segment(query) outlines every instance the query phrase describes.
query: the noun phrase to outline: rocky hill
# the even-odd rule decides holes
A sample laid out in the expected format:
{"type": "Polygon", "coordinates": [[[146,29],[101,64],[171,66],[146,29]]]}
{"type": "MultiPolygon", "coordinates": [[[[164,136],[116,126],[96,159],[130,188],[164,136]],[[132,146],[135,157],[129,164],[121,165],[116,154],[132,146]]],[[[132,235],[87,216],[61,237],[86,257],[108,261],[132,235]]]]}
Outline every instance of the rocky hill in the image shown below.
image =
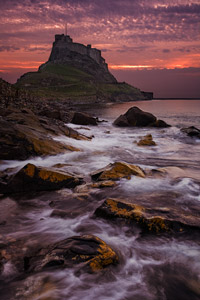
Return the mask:
{"type": "Polygon", "coordinates": [[[142,92],[138,89],[126,83],[119,83],[109,71],[105,60],[101,55],[101,51],[90,46],[92,45],[85,45],[73,42],[70,36],[62,34],[63,35],[56,35],[55,38],[50,56],[48,61],[39,67],[38,72],[30,72],[23,75],[17,82],[16,87],[25,87],[41,98],[63,100],[76,104],[74,103],[121,101],[126,101],[150,99],[152,94],[142,92]]]}

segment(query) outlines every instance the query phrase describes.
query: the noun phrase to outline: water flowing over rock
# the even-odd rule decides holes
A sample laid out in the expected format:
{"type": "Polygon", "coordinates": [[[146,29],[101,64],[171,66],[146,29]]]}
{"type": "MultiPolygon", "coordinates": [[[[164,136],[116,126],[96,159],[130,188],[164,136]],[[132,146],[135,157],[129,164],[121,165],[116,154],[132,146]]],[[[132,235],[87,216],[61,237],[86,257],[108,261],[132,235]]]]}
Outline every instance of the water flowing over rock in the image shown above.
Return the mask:
{"type": "Polygon", "coordinates": [[[138,142],[137,143],[138,146],[156,146],[156,143],[154,142],[151,134],[149,134],[145,136],[138,142]]]}
{"type": "Polygon", "coordinates": [[[29,272],[32,271],[39,271],[43,270],[47,268],[57,267],[61,268],[66,267],[72,267],[75,265],[79,265],[83,267],[90,272],[96,272],[110,265],[117,263],[119,259],[117,255],[104,241],[97,237],[92,235],[85,235],[81,236],[75,236],[64,240],[49,246],[49,247],[41,249],[30,257],[25,257],[25,270],[29,272]]]}
{"type": "Polygon", "coordinates": [[[164,232],[172,233],[175,232],[180,233],[187,230],[200,230],[200,226],[195,226],[186,222],[177,220],[170,219],[167,215],[166,210],[158,209],[151,209],[135,204],[123,202],[117,199],[111,199],[111,198],[104,201],[104,202],[100,207],[96,209],[95,214],[96,216],[101,217],[107,219],[116,219],[120,218],[126,220],[129,224],[138,225],[145,232],[155,233],[158,234],[164,232]]]}
{"type": "Polygon", "coordinates": [[[131,108],[123,115],[121,115],[115,120],[113,124],[117,126],[124,127],[130,126],[137,127],[157,127],[161,128],[165,127],[169,127],[171,125],[169,125],[165,122],[162,120],[157,120],[157,118],[152,114],[148,112],[145,112],[138,108],[138,107],[135,106],[131,108]]]}
{"type": "Polygon", "coordinates": [[[130,179],[132,175],[137,176],[144,178],[145,176],[144,172],[140,167],[123,162],[115,162],[115,163],[107,165],[106,167],[96,171],[91,174],[92,179],[96,181],[113,180],[118,180],[121,178],[125,178],[130,179]]]}
{"type": "Polygon", "coordinates": [[[61,122],[56,123],[49,119],[44,117],[39,117],[34,114],[31,110],[27,109],[23,109],[19,110],[14,108],[9,109],[1,110],[0,115],[2,116],[0,120],[1,133],[0,140],[0,159],[19,159],[24,160],[31,156],[46,155],[55,155],[59,153],[63,153],[68,151],[79,151],[79,149],[69,145],[63,144],[59,142],[54,140],[53,137],[60,135],[64,135],[72,138],[86,140],[92,139],[80,134],[76,131],[66,126],[61,122]]]}
{"type": "Polygon", "coordinates": [[[200,139],[200,130],[197,128],[193,126],[189,126],[191,127],[183,128],[180,130],[185,133],[189,136],[191,137],[195,137],[200,139]]]}
{"type": "Polygon", "coordinates": [[[82,184],[82,179],[72,174],[66,172],[60,171],[54,170],[56,169],[50,168],[38,167],[34,165],[29,163],[22,168],[18,173],[13,176],[8,184],[1,187],[4,194],[34,191],[40,191],[55,190],[63,188],[63,187],[68,188],[73,188],[77,185],[82,184]]]}

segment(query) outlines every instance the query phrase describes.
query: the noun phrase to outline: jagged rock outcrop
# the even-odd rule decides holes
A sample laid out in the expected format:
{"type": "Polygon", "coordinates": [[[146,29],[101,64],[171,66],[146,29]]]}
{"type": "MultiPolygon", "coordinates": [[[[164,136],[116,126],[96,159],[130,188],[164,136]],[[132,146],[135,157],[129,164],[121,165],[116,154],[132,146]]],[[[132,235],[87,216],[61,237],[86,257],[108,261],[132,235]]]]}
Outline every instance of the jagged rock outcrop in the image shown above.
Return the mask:
{"type": "MultiPolygon", "coordinates": [[[[72,39],[67,35],[62,34],[60,35],[55,35],[55,41],[53,44],[52,50],[49,58],[49,62],[52,62],[56,64],[67,64],[75,67],[80,69],[93,76],[95,76],[96,80],[101,82],[116,83],[117,81],[113,75],[109,72],[107,63],[106,63],[104,58],[101,55],[101,51],[95,48],[92,48],[90,44],[86,46],[82,44],[78,43],[74,43],[72,39]]],[[[39,67],[42,68],[43,66],[39,67]]]]}
{"type": "Polygon", "coordinates": [[[85,45],[73,42],[69,36],[63,34],[61,35],[56,35],[55,38],[50,56],[48,61],[40,66],[37,72],[30,72],[25,74],[18,80],[17,87],[25,87],[41,98],[66,101],[75,103],[108,102],[118,102],[149,99],[152,98],[152,94],[143,92],[136,88],[124,82],[118,82],[113,75],[109,72],[107,64],[101,55],[101,51],[90,46],[92,45],[85,45]]]}
{"type": "Polygon", "coordinates": [[[6,160],[17,159],[24,160],[31,156],[51,155],[55,155],[59,153],[63,153],[67,151],[78,151],[80,150],[69,145],[63,144],[53,139],[54,136],[63,135],[73,138],[78,139],[90,140],[92,138],[89,138],[68,127],[61,122],[54,122],[48,118],[36,116],[31,110],[27,109],[20,109],[10,108],[8,109],[2,109],[0,112],[0,126],[1,130],[0,139],[0,159],[8,159],[6,160]]]}

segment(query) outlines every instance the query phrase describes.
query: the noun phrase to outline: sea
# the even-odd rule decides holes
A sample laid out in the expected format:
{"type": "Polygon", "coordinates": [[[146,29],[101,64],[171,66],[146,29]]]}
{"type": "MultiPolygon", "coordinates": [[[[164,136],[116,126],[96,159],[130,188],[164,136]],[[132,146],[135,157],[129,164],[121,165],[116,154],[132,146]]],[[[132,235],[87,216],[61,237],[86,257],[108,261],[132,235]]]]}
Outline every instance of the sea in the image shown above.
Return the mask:
{"type": "Polygon", "coordinates": [[[141,234],[140,228],[133,228],[129,225],[94,217],[95,210],[109,197],[142,205],[149,208],[158,208],[164,211],[172,210],[187,220],[200,220],[200,139],[188,136],[179,129],[194,126],[200,129],[200,100],[178,100],[158,100],[88,105],[81,106],[81,111],[90,113],[101,121],[98,126],[84,126],[71,124],[67,125],[88,136],[93,137],[91,141],[76,140],[63,136],[55,137],[59,141],[77,147],[80,151],[53,156],[34,158],[24,161],[2,161],[0,165],[0,171],[10,168],[14,173],[29,162],[39,166],[50,167],[57,164],[63,164],[63,169],[82,176],[87,183],[91,181],[90,174],[95,171],[117,161],[121,161],[137,165],[146,170],[165,168],[169,171],[168,176],[143,178],[132,176],[130,180],[121,179],[116,187],[102,189],[98,188],[91,190],[89,196],[80,194],[79,201],[69,202],[69,216],[65,219],[51,216],[53,209],[51,205],[52,201],[62,201],[66,205],[70,194],[79,192],[66,189],[58,191],[35,193],[13,197],[1,197],[0,202],[0,214],[8,215],[6,224],[0,226],[0,237],[1,243],[9,242],[20,246],[23,251],[37,245],[47,245],[69,237],[90,234],[98,236],[115,250],[119,257],[119,265],[108,267],[97,273],[77,272],[76,268],[55,269],[18,276],[16,266],[10,262],[3,266],[3,275],[0,281],[0,299],[5,300],[48,300],[62,300],[66,299],[77,300],[194,300],[200,299],[200,235],[195,233],[171,235],[167,234],[141,234]],[[151,113],[170,124],[170,128],[139,128],[117,127],[113,126],[113,122],[119,115],[124,114],[131,106],[136,106],[143,110],[151,113]],[[137,142],[146,134],[151,134],[157,145],[150,147],[138,147],[137,142]]]}

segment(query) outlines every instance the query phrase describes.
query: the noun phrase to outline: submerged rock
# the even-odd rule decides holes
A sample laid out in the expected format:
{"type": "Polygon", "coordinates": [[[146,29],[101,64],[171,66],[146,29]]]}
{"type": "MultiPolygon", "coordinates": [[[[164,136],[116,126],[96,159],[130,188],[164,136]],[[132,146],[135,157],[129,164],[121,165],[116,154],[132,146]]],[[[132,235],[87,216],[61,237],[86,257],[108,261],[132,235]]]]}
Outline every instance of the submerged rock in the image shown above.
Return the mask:
{"type": "Polygon", "coordinates": [[[160,128],[164,127],[168,127],[171,125],[169,125],[165,122],[162,120],[157,120],[157,118],[152,114],[148,112],[145,112],[140,109],[139,108],[134,106],[135,107],[131,107],[124,115],[120,115],[114,122],[113,124],[117,126],[123,127],[127,126],[142,127],[160,127],[160,128]]]}
{"type": "Polygon", "coordinates": [[[85,113],[77,112],[75,112],[71,121],[71,123],[81,125],[98,125],[97,123],[97,119],[85,113]]]}
{"type": "Polygon", "coordinates": [[[180,130],[185,133],[189,136],[199,138],[200,140],[200,130],[197,128],[193,126],[189,126],[191,127],[183,128],[180,130]]]}
{"type": "Polygon", "coordinates": [[[116,199],[106,199],[100,207],[96,209],[95,214],[96,216],[105,218],[106,219],[115,219],[120,218],[126,220],[130,224],[134,224],[139,225],[144,232],[160,233],[163,232],[182,232],[186,230],[199,229],[199,227],[179,221],[171,219],[166,215],[168,211],[160,209],[154,209],[146,208],[142,206],[136,204],[132,204],[123,202],[116,199]]]}
{"type": "Polygon", "coordinates": [[[37,191],[55,190],[63,188],[63,187],[68,188],[73,188],[77,185],[82,183],[82,178],[79,178],[72,174],[66,172],[60,171],[54,170],[56,169],[50,168],[38,167],[34,165],[29,163],[22,168],[18,173],[13,176],[9,183],[2,188],[3,193],[6,194],[22,192],[37,191]]]}
{"type": "Polygon", "coordinates": [[[144,178],[145,176],[145,174],[143,170],[139,167],[135,165],[130,164],[123,162],[116,162],[106,166],[106,167],[96,171],[91,174],[92,179],[96,181],[115,180],[117,180],[121,178],[125,178],[130,179],[132,175],[138,176],[144,178]]]}
{"type": "Polygon", "coordinates": [[[81,236],[74,236],[61,241],[49,246],[49,247],[40,249],[38,252],[29,257],[25,257],[25,270],[30,272],[31,271],[40,271],[47,268],[52,267],[72,267],[75,265],[81,264],[82,267],[86,267],[86,270],[94,272],[98,271],[112,264],[116,264],[119,260],[117,255],[104,241],[97,237],[92,235],[85,235],[81,236]]]}
{"type": "Polygon", "coordinates": [[[149,134],[145,136],[136,144],[139,146],[156,146],[156,143],[154,142],[151,134],[149,134]]]}
{"type": "Polygon", "coordinates": [[[113,187],[117,186],[117,183],[114,181],[110,180],[106,180],[104,181],[97,182],[93,184],[91,184],[92,189],[93,188],[102,188],[109,187],[113,187]]]}

